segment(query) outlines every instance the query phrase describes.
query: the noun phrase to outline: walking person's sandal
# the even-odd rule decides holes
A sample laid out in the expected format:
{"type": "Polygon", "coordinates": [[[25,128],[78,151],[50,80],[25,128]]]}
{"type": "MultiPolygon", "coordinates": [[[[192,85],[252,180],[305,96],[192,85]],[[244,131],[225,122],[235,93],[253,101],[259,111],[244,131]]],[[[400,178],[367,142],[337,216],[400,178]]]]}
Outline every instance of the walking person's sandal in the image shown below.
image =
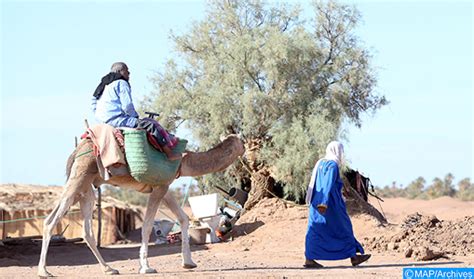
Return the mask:
{"type": "Polygon", "coordinates": [[[305,268],[323,268],[323,265],[320,264],[313,260],[310,260],[306,259],[305,264],[302,266],[305,268]]]}
{"type": "Polygon", "coordinates": [[[371,254],[365,254],[361,255],[357,255],[353,257],[351,257],[351,262],[352,266],[357,266],[366,261],[371,257],[371,254]]]}

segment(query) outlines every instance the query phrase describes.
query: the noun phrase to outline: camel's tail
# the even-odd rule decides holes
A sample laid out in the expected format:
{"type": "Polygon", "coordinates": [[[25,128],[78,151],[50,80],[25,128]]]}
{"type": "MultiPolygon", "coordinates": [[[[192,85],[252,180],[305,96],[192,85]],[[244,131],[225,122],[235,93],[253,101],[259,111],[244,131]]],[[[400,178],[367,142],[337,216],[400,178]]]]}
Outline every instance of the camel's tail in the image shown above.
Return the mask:
{"type": "Polygon", "coordinates": [[[66,168],[66,182],[69,178],[71,173],[71,170],[75,160],[77,152],[77,147],[68,158],[66,168]]]}
{"type": "Polygon", "coordinates": [[[69,178],[71,173],[72,167],[77,158],[87,154],[93,151],[93,145],[91,140],[89,139],[85,139],[87,140],[82,140],[72,153],[68,158],[66,168],[66,182],[67,182],[69,178]],[[89,147],[86,145],[90,145],[89,147]]]}

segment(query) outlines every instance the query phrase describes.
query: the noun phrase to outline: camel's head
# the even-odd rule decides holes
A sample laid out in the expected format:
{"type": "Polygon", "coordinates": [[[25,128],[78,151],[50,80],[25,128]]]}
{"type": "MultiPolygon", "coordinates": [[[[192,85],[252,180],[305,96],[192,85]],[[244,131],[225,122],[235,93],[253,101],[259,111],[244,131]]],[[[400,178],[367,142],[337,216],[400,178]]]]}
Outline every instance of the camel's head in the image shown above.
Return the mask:
{"type": "Polygon", "coordinates": [[[244,154],[245,150],[244,144],[239,135],[235,134],[231,134],[224,137],[221,137],[221,141],[224,146],[232,146],[235,150],[236,152],[234,153],[239,155],[237,156],[241,156],[244,154]]]}

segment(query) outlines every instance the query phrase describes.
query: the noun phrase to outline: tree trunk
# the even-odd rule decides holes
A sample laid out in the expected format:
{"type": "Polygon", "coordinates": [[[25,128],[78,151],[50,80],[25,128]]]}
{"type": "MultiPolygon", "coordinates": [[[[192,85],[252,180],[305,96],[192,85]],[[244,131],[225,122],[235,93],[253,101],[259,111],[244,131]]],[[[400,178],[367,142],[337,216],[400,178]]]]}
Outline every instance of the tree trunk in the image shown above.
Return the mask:
{"type": "Polygon", "coordinates": [[[268,172],[268,167],[261,165],[258,159],[262,145],[262,139],[258,138],[253,139],[249,140],[245,143],[246,157],[246,162],[245,166],[247,170],[250,175],[250,191],[246,202],[244,208],[247,210],[249,210],[257,204],[261,200],[266,197],[270,197],[272,195],[268,192],[272,192],[275,181],[271,176],[269,170],[268,172]]]}
{"type": "MultiPolygon", "coordinates": [[[[347,210],[349,215],[366,214],[376,219],[381,226],[388,223],[384,215],[369,203],[365,201],[353,187],[351,187],[347,179],[343,177],[344,185],[344,193],[347,210]]],[[[268,192],[272,192],[275,181],[266,169],[263,169],[252,174],[251,179],[251,188],[248,199],[244,206],[246,210],[249,210],[255,206],[258,202],[264,198],[273,196],[268,192]]]]}
{"type": "MultiPolygon", "coordinates": [[[[274,189],[275,181],[268,170],[268,167],[264,167],[258,165],[259,142],[255,140],[246,144],[247,156],[247,163],[245,167],[250,174],[251,185],[247,200],[244,206],[245,210],[249,210],[255,206],[258,202],[264,198],[273,196],[272,194],[274,189]]],[[[342,176],[344,187],[343,191],[346,198],[345,202],[346,204],[347,210],[350,215],[362,214],[366,214],[374,218],[382,225],[387,224],[387,221],[384,215],[382,214],[374,207],[362,198],[359,194],[350,184],[350,183],[346,176],[342,176]]]]}
{"type": "Polygon", "coordinates": [[[251,188],[248,199],[244,206],[246,210],[250,210],[254,206],[262,199],[266,197],[271,197],[271,194],[268,192],[272,192],[275,181],[270,175],[267,169],[262,169],[258,171],[251,174],[251,188]]]}

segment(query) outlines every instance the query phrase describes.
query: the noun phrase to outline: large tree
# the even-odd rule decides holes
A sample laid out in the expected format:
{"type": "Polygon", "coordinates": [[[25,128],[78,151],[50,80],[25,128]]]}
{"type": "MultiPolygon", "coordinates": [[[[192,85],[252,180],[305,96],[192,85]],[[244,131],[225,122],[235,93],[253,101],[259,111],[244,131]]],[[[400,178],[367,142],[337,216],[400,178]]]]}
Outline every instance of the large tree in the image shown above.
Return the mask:
{"type": "Polygon", "coordinates": [[[247,150],[246,155],[225,172],[204,177],[207,187],[230,185],[250,190],[250,198],[245,207],[250,208],[261,198],[282,188],[281,195],[293,200],[303,201],[310,170],[319,156],[323,155],[327,142],[342,137],[345,124],[361,125],[361,114],[374,112],[386,103],[386,99],[374,93],[376,78],[370,63],[370,54],[359,41],[353,30],[361,16],[355,8],[334,2],[313,2],[313,17],[308,20],[301,18],[302,13],[300,7],[283,4],[270,6],[260,1],[241,0],[233,1],[209,1],[204,20],[191,24],[188,31],[183,34],[171,34],[178,54],[154,78],[156,89],[142,105],[160,112],[167,128],[174,129],[183,122],[192,133],[193,139],[204,149],[218,141],[220,136],[230,133],[237,133],[242,136],[247,150]]]}
{"type": "Polygon", "coordinates": [[[465,178],[458,182],[458,188],[459,190],[457,194],[457,197],[463,200],[467,200],[471,201],[474,200],[474,183],[471,183],[470,178],[465,178]]]}
{"type": "Polygon", "coordinates": [[[411,199],[419,198],[422,197],[423,191],[425,187],[426,181],[423,177],[420,176],[414,181],[409,184],[405,189],[406,196],[411,199]]]}

